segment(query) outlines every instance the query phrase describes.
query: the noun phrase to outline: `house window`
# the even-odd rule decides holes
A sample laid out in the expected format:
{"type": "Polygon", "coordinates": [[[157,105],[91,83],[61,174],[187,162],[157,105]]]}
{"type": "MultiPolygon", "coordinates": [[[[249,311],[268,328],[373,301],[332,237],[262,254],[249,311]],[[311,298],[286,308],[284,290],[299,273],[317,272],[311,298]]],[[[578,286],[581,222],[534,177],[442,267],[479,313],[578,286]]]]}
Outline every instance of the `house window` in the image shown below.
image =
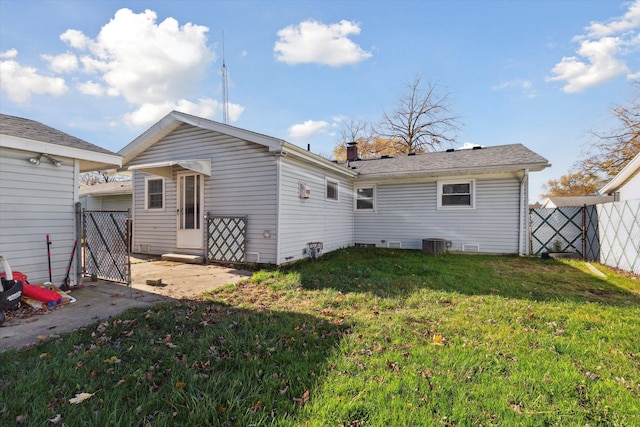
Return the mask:
{"type": "Polygon", "coordinates": [[[338,201],[339,199],[339,182],[334,180],[326,179],[326,198],[327,200],[338,201]]]}
{"type": "Polygon", "coordinates": [[[450,181],[438,182],[438,209],[450,209],[471,208],[475,208],[475,184],[474,180],[461,180],[459,181],[450,181]]]}
{"type": "Polygon", "coordinates": [[[164,178],[146,178],[145,183],[145,210],[164,210],[164,178]]]}
{"type": "Polygon", "coordinates": [[[375,187],[365,187],[361,188],[356,188],[356,210],[360,211],[373,210],[375,209],[375,187]]]}

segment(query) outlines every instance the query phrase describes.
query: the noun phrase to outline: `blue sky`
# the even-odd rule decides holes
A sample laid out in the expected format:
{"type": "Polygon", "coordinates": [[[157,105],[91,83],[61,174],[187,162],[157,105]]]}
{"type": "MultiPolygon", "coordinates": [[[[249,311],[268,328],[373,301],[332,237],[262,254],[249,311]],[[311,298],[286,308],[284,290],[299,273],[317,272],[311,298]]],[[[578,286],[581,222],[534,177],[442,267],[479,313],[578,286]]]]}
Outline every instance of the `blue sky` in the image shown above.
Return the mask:
{"type": "Polygon", "coordinates": [[[594,141],[591,131],[605,131],[615,125],[610,108],[631,101],[631,80],[640,78],[640,0],[556,1],[481,1],[365,1],[78,1],[0,0],[0,112],[37,120],[116,152],[174,108],[222,122],[221,93],[222,35],[224,31],[225,61],[229,75],[229,112],[232,125],[284,139],[327,156],[340,141],[341,124],[353,120],[376,123],[385,111],[391,112],[417,74],[439,86],[441,93],[448,93],[452,111],[461,119],[455,147],[468,142],[489,146],[520,142],[550,160],[552,167],[531,176],[530,201],[539,200],[543,183],[566,173],[594,141]]]}

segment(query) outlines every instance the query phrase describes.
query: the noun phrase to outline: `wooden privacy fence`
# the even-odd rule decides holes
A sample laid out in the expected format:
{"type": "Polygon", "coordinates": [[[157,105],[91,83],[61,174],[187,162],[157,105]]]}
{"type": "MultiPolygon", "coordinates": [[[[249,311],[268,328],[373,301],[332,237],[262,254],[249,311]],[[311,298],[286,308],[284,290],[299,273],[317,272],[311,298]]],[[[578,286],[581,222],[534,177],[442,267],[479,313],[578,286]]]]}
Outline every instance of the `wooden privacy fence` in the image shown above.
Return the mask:
{"type": "Polygon", "coordinates": [[[590,206],[574,207],[530,209],[531,238],[531,254],[538,255],[544,252],[575,252],[585,259],[599,262],[603,264],[640,274],[640,200],[615,202],[590,206]]]}

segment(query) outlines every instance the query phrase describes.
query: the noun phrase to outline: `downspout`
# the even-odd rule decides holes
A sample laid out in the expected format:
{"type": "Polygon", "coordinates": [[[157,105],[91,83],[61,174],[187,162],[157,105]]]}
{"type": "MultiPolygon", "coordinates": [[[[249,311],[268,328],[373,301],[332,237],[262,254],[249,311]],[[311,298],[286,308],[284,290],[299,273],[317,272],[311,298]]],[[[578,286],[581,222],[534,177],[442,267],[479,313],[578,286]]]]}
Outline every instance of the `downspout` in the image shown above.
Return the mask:
{"type": "Polygon", "coordinates": [[[281,220],[280,216],[281,194],[281,169],[282,155],[276,154],[276,195],[276,209],[275,207],[276,223],[275,241],[276,249],[276,255],[275,264],[279,266],[280,256],[280,242],[281,220]]]}
{"type": "Polygon", "coordinates": [[[523,176],[520,182],[520,209],[519,232],[519,237],[518,242],[520,256],[529,256],[529,234],[527,217],[528,201],[528,193],[527,189],[528,185],[528,169],[523,169],[523,176]]]}

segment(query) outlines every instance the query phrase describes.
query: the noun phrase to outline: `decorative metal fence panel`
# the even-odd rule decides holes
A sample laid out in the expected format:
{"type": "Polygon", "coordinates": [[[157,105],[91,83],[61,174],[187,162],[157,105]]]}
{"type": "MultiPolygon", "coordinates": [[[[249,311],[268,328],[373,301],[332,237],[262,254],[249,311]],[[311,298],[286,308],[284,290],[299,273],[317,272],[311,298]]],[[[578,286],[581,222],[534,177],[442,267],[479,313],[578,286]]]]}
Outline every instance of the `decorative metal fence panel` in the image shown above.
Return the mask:
{"type": "Polygon", "coordinates": [[[602,204],[597,206],[598,216],[600,224],[599,234],[600,246],[600,263],[635,273],[640,275],[640,200],[633,201],[617,202],[602,204]]]}
{"type": "Polygon", "coordinates": [[[83,247],[84,251],[83,262],[84,273],[102,279],[123,283],[130,285],[131,281],[129,250],[130,233],[129,222],[130,215],[128,211],[83,211],[83,247]]]}
{"type": "Polygon", "coordinates": [[[247,220],[247,216],[219,216],[207,215],[206,219],[207,227],[207,261],[240,262],[245,262],[245,248],[246,240],[247,220]]]}
{"type": "Polygon", "coordinates": [[[584,215],[584,225],[585,235],[583,259],[594,261],[599,261],[601,248],[599,234],[599,217],[597,209],[597,205],[592,205],[583,207],[584,215]]]}
{"type": "Polygon", "coordinates": [[[532,254],[539,254],[543,252],[558,252],[565,251],[583,254],[582,242],[583,232],[583,208],[579,207],[569,207],[565,208],[547,208],[533,209],[530,211],[531,223],[531,236],[532,254]]]}

